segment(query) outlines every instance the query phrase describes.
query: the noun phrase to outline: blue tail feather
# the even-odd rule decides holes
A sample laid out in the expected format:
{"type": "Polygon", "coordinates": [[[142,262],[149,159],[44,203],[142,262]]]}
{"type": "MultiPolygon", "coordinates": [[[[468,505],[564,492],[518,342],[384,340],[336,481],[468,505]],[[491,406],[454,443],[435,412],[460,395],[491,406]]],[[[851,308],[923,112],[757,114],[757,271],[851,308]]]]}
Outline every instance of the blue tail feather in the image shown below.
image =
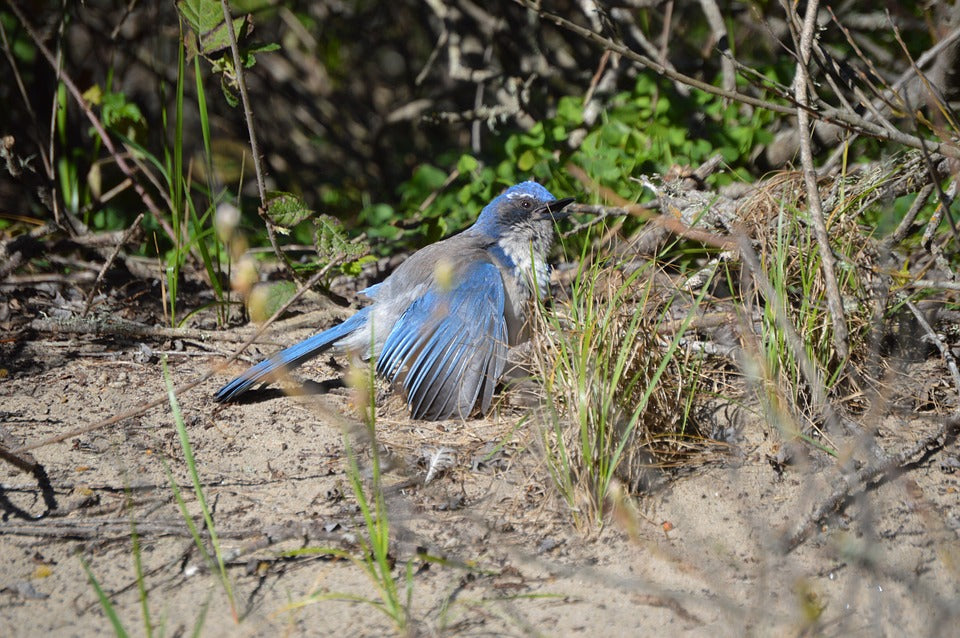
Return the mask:
{"type": "Polygon", "coordinates": [[[340,324],[307,339],[275,354],[270,358],[255,365],[222,387],[215,395],[215,401],[220,402],[232,401],[258,383],[271,381],[278,370],[291,370],[313,357],[318,355],[337,341],[355,331],[366,323],[368,312],[366,307],[340,324]]]}

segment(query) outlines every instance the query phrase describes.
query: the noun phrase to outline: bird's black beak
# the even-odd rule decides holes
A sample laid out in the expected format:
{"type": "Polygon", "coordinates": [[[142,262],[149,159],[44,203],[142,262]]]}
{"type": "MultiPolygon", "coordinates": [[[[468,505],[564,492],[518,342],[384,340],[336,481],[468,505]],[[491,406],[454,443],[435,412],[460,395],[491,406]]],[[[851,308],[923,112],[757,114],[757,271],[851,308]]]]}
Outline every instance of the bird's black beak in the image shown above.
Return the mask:
{"type": "Polygon", "coordinates": [[[551,219],[556,220],[563,219],[571,214],[568,212],[563,212],[563,209],[570,204],[575,202],[575,198],[565,198],[549,202],[538,210],[542,219],[551,219]]]}

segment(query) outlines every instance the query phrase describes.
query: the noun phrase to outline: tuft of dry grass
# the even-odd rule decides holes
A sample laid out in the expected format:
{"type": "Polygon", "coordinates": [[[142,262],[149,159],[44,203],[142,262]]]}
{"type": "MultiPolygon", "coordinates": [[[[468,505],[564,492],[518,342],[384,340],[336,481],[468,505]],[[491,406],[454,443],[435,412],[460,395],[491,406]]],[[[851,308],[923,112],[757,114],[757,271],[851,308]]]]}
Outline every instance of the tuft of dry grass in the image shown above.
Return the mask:
{"type": "Polygon", "coordinates": [[[806,207],[801,175],[791,171],[769,177],[738,209],[739,217],[745,221],[744,228],[758,254],[761,271],[740,280],[750,282],[739,290],[740,299],[755,327],[760,368],[767,383],[788,405],[793,415],[815,428],[820,416],[817,404],[811,400],[810,380],[803,375],[801,359],[806,358],[816,371],[825,392],[834,398],[845,397],[848,401],[862,395],[863,385],[877,374],[867,369],[872,342],[887,313],[888,300],[881,297],[875,273],[883,269],[883,259],[879,244],[864,231],[862,214],[865,207],[875,202],[900,174],[894,164],[889,171],[871,171],[821,180],[820,186],[833,253],[837,260],[837,283],[844,306],[850,356],[844,360],[836,353],[820,254],[806,207]],[[784,331],[784,321],[789,321],[802,341],[802,351],[796,351],[784,331]],[[767,299],[755,283],[757,276],[767,277],[774,294],[767,299]]]}
{"type": "Polygon", "coordinates": [[[537,414],[543,459],[553,482],[578,527],[596,529],[613,510],[611,495],[622,488],[633,494],[643,487],[651,467],[694,463],[692,451],[707,450],[705,432],[725,440],[734,423],[714,429],[696,418],[718,403],[755,410],[779,429],[782,441],[802,441],[829,454],[838,453],[824,426],[857,411],[884,373],[875,356],[882,336],[896,323],[896,298],[891,292],[892,276],[883,274],[890,252],[864,228],[864,212],[882,198],[890,198],[911,184],[902,174],[916,159],[908,154],[875,169],[850,171],[819,182],[849,338],[849,357],[840,357],[835,347],[821,258],[800,173],[783,172],[766,179],[735,206],[740,227],[726,229],[742,240],[742,248],[717,255],[688,245],[665,247],[652,261],[638,261],[635,257],[588,261],[583,256],[568,296],[536,314],[534,367],[544,386],[544,399],[537,414]],[[728,317],[719,325],[701,311],[709,295],[710,315],[728,317]],[[685,279],[677,274],[699,268],[696,276],[685,279]],[[675,258],[684,252],[685,266],[675,258]]]}
{"type": "Polygon", "coordinates": [[[674,462],[703,440],[693,418],[699,375],[695,374],[696,361],[686,356],[679,346],[683,330],[661,336],[659,328],[679,312],[688,322],[692,318],[702,298],[669,291],[661,286],[652,263],[628,273],[619,263],[596,263],[580,266],[568,299],[536,314],[538,343],[534,351],[534,368],[544,383],[544,399],[538,413],[542,447],[548,471],[579,528],[593,529],[602,524],[610,491],[618,481],[634,491],[644,484],[649,468],[674,462]]]}

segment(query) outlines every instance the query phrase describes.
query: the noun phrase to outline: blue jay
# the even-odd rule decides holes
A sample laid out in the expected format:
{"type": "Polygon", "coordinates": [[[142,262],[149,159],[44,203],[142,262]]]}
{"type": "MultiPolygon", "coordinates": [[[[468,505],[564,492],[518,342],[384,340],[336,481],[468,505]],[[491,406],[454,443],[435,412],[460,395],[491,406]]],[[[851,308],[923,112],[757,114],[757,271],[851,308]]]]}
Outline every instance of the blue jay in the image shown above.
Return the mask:
{"type": "Polygon", "coordinates": [[[402,387],[412,418],[431,420],[468,417],[478,406],[481,413],[488,411],[496,385],[505,371],[508,348],[522,341],[528,304],[536,288],[542,296],[549,288],[549,270],[546,259],[554,237],[554,220],[573,198],[557,200],[546,188],[530,180],[510,187],[484,207],[475,223],[463,232],[427,246],[410,256],[388,278],[360,292],[374,301],[343,322],[286,349],[252,367],[221,388],[215,397],[218,402],[231,401],[258,383],[271,380],[331,347],[366,359],[374,355],[377,374],[402,387]]]}

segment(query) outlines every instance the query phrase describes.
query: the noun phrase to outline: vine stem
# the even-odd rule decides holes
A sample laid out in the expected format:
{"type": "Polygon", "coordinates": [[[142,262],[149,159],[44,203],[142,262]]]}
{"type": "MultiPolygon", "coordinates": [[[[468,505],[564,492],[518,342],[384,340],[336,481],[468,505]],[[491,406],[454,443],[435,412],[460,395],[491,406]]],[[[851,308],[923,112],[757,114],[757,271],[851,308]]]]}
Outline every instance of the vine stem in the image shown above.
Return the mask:
{"type": "Polygon", "coordinates": [[[240,94],[249,137],[260,202],[258,213],[265,225],[270,243],[278,260],[291,274],[298,281],[302,283],[303,279],[295,270],[279,247],[273,225],[267,214],[267,207],[265,181],[255,129],[253,114],[246,85],[237,39],[232,17],[226,0],[221,0],[221,3],[233,59],[235,76],[240,94]]]}

